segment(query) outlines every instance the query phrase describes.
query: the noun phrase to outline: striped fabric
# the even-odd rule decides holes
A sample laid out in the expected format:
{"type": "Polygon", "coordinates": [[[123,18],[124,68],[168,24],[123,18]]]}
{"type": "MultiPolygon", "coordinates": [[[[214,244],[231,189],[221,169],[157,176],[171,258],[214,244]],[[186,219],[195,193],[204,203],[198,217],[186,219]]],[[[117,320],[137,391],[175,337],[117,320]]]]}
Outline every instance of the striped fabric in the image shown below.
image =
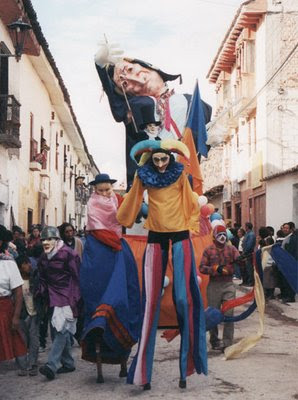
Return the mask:
{"type": "MultiPolygon", "coordinates": [[[[180,357],[179,363],[181,379],[185,380],[187,375],[188,376],[195,372],[207,374],[207,355],[206,340],[205,319],[202,300],[198,285],[194,258],[192,246],[190,240],[186,239],[172,244],[172,255],[174,275],[173,277],[174,281],[173,287],[174,299],[181,336],[180,357]]],[[[138,385],[142,385],[151,382],[153,360],[156,334],[159,316],[162,285],[167,258],[167,254],[163,254],[160,244],[154,243],[149,243],[146,248],[143,267],[144,271],[143,275],[144,279],[144,294],[143,305],[144,313],[141,337],[138,350],[130,368],[128,376],[128,383],[133,383],[138,385]]]]}

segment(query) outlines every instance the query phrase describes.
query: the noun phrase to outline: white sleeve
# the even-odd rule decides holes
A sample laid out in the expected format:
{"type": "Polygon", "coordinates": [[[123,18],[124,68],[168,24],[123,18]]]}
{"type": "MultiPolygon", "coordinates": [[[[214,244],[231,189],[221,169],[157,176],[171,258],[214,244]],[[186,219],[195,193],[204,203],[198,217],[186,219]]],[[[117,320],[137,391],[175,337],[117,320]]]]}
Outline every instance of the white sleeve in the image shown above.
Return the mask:
{"type": "Polygon", "coordinates": [[[16,263],[15,262],[11,260],[6,262],[9,263],[9,271],[10,289],[12,290],[20,286],[24,283],[18,268],[16,263]]]}

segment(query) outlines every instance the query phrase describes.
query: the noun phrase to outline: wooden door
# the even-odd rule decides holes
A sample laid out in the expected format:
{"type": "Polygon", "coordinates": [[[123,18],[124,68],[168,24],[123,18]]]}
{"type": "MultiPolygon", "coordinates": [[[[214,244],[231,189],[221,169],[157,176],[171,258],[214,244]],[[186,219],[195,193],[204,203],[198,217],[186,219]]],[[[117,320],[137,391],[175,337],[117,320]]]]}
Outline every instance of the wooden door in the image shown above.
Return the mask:
{"type": "Polygon", "coordinates": [[[266,226],[266,196],[267,195],[264,194],[257,196],[254,198],[253,205],[253,219],[254,231],[257,236],[258,232],[258,231],[261,226],[266,226]]]}

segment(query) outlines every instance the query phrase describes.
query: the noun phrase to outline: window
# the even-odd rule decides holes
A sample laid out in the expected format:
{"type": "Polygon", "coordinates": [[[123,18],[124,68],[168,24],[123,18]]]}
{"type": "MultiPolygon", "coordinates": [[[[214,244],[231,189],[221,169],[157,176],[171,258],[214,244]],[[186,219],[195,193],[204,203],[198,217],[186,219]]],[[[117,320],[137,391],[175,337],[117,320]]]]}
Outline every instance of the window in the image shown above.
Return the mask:
{"type": "Polygon", "coordinates": [[[70,169],[69,182],[69,187],[71,191],[72,188],[72,183],[73,171],[72,158],[70,155],[70,166],[69,164],[70,169]]]}
{"type": "MultiPolygon", "coordinates": [[[[6,57],[0,57],[0,95],[8,95],[8,87],[9,77],[8,58],[6,57]]],[[[2,41],[0,44],[0,53],[5,54],[9,53],[9,51],[3,43],[2,41]]]]}
{"type": "Polygon", "coordinates": [[[231,219],[232,212],[231,208],[231,204],[230,202],[226,204],[226,217],[227,219],[231,219]]]}
{"type": "Polygon", "coordinates": [[[42,169],[46,169],[47,167],[47,151],[48,147],[46,141],[46,140],[44,137],[44,130],[42,126],[41,125],[40,136],[40,162],[42,166],[42,169]]]}
{"type": "MultiPolygon", "coordinates": [[[[45,210],[43,207],[41,210],[40,222],[43,227],[45,224],[45,210]]],[[[48,217],[47,215],[46,225],[48,225],[48,217]]]]}
{"type": "Polygon", "coordinates": [[[235,206],[235,219],[237,224],[242,225],[241,222],[242,218],[241,211],[241,203],[236,203],[235,206]]]}
{"type": "Polygon", "coordinates": [[[33,135],[34,121],[34,117],[33,113],[30,113],[30,139],[33,139],[33,135]]]}
{"type": "Polygon", "coordinates": [[[66,179],[66,175],[67,161],[66,145],[64,145],[64,159],[63,174],[63,180],[65,183],[66,179]]]}
{"type": "Polygon", "coordinates": [[[30,113],[30,120],[29,124],[30,134],[30,162],[35,161],[35,158],[38,152],[38,143],[34,138],[34,117],[33,113],[30,113]]]}
{"type": "Polygon", "coordinates": [[[30,232],[32,226],[33,220],[33,210],[28,208],[27,215],[27,232],[30,232]]]}
{"type": "Polygon", "coordinates": [[[239,130],[238,126],[235,130],[236,142],[237,152],[241,151],[240,150],[239,141],[239,130]]]}
{"type": "Polygon", "coordinates": [[[4,225],[4,221],[5,209],[5,204],[0,201],[0,224],[3,225],[4,225]]]}
{"type": "Polygon", "coordinates": [[[254,75],[255,69],[255,34],[251,29],[245,28],[240,35],[236,43],[236,62],[235,60],[236,68],[236,99],[247,98],[252,97],[254,93],[255,81],[254,75]]]}
{"type": "Polygon", "coordinates": [[[58,167],[59,167],[58,163],[59,159],[59,151],[58,153],[59,145],[58,138],[58,134],[56,131],[56,141],[55,156],[55,168],[58,172],[58,167]]]}
{"type": "Polygon", "coordinates": [[[242,33],[237,41],[236,46],[236,68],[242,73],[255,73],[255,41],[253,36],[251,36],[251,32],[247,29],[244,29],[242,33]]]}
{"type": "Polygon", "coordinates": [[[249,116],[248,125],[248,146],[249,156],[250,156],[256,153],[257,138],[256,131],[256,117],[255,112],[249,116]]]}
{"type": "Polygon", "coordinates": [[[249,221],[252,221],[253,219],[253,200],[251,197],[249,200],[249,221]]]}

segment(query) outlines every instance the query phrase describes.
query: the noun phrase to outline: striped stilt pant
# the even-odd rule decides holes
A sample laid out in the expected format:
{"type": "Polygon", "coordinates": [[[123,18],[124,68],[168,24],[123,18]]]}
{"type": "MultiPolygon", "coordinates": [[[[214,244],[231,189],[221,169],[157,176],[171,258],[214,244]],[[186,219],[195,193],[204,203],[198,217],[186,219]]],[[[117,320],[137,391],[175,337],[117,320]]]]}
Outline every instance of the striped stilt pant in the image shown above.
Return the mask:
{"type": "Polygon", "coordinates": [[[127,382],[142,385],[151,382],[152,371],[155,343],[160,309],[161,293],[168,259],[169,241],[172,240],[173,284],[173,300],[175,305],[181,338],[179,363],[180,373],[180,379],[184,379],[195,372],[207,374],[207,355],[205,321],[203,305],[198,283],[193,251],[188,231],[165,233],[158,233],[150,231],[143,261],[143,289],[142,296],[143,318],[141,336],[139,341],[138,350],[130,367],[127,382]]]}

